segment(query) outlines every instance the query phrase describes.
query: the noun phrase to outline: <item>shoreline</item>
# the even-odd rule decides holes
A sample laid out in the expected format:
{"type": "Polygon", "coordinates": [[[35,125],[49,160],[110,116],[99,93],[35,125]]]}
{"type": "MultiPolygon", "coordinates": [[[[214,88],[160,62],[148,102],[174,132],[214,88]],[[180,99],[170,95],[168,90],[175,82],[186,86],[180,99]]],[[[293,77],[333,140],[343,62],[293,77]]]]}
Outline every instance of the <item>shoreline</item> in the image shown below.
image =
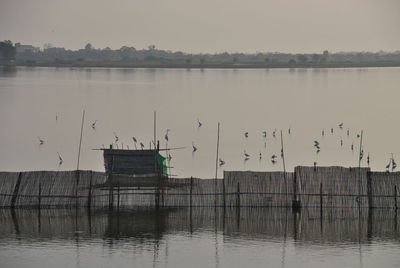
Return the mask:
{"type": "MultiPolygon", "coordinates": [[[[348,62],[332,62],[321,64],[305,63],[307,64],[295,63],[297,64],[279,63],[264,64],[242,63],[243,64],[238,63],[234,64],[228,63],[192,64],[168,63],[160,63],[128,62],[96,62],[92,61],[90,62],[53,63],[44,62],[30,63],[17,63],[12,67],[51,67],[74,68],[129,68],[136,69],[140,68],[177,69],[293,69],[297,68],[308,69],[344,68],[363,68],[396,67],[400,67],[400,62],[348,62]]],[[[6,66],[0,65],[4,68],[8,68],[11,66],[6,66]]]]}

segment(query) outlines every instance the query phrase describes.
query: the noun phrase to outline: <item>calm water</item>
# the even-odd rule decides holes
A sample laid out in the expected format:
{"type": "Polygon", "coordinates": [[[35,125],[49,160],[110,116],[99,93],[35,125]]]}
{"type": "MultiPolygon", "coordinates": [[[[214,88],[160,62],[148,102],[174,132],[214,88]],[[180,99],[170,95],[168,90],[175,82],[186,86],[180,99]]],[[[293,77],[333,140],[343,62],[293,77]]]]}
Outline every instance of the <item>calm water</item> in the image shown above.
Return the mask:
{"type": "MultiPolygon", "coordinates": [[[[228,70],[120,69],[84,68],[80,69],[56,68],[18,68],[16,72],[0,74],[0,170],[68,170],[76,168],[82,110],[86,108],[86,113],[81,162],[81,169],[103,170],[102,152],[91,150],[114,143],[114,131],[119,137],[118,147],[134,147],[132,135],[148,147],[153,135],[153,110],[157,111],[158,124],[157,131],[162,147],[166,146],[164,136],[167,128],[171,129],[169,136],[169,147],[187,146],[184,150],[172,151],[171,173],[181,176],[213,177],[215,172],[217,121],[221,122],[220,157],[226,161],[225,170],[282,170],[281,160],[274,166],[270,160],[272,154],[280,154],[279,130],[283,129],[288,170],[292,170],[295,165],[312,165],[315,160],[320,165],[338,165],[351,166],[358,165],[359,140],[355,134],[364,129],[364,151],[370,154],[372,169],[383,170],[393,152],[395,159],[400,158],[400,128],[398,123],[400,91],[400,68],[328,69],[228,70]],[[314,139],[321,142],[321,152],[316,154],[313,144],[314,139]],[[251,155],[250,161],[244,162],[244,149],[251,155]],[[59,168],[57,152],[65,159],[59,168]],[[37,136],[45,140],[45,145],[39,146],[37,136]],[[192,155],[192,142],[198,147],[198,151],[192,155]],[[96,130],[91,129],[91,123],[97,119],[96,130]],[[197,129],[197,117],[204,125],[197,129]],[[262,130],[268,131],[266,140],[262,136],[262,130]],[[277,138],[272,138],[272,132],[277,129],[277,138]],[[342,121],[345,125],[341,131],[338,126],[342,121]],[[246,131],[250,132],[248,138],[243,137],[246,131]],[[330,128],[334,128],[334,135],[330,134],[330,128]],[[346,135],[346,129],[350,129],[350,136],[346,135]],[[326,136],[321,137],[322,128],[326,136]],[[354,143],[354,152],[350,150],[354,143]],[[341,148],[340,139],[344,142],[341,148]],[[291,127],[291,135],[287,134],[291,127]]],[[[366,166],[365,157],[362,165],[366,166]]]]}
{"type": "MultiPolygon", "coordinates": [[[[227,163],[219,172],[220,178],[223,170],[283,170],[281,161],[274,165],[270,161],[271,155],[280,153],[279,130],[283,130],[288,171],[296,165],[311,165],[315,160],[320,165],[358,165],[359,140],[355,135],[364,129],[364,151],[371,155],[371,167],[376,170],[383,170],[393,152],[395,160],[400,158],[400,128],[398,123],[400,91],[400,68],[337,69],[224,70],[104,69],[19,68],[14,72],[0,72],[0,171],[38,170],[68,170],[76,168],[82,109],[86,110],[81,161],[81,169],[103,170],[102,152],[91,150],[114,143],[114,134],[119,136],[118,147],[133,148],[132,135],[148,147],[153,135],[153,110],[157,111],[157,131],[162,147],[166,146],[164,136],[166,129],[170,129],[168,147],[187,147],[172,152],[171,172],[181,177],[196,176],[205,178],[214,176],[217,121],[221,123],[220,157],[227,163]],[[321,145],[321,152],[317,155],[312,143],[317,139],[321,145]],[[62,155],[64,162],[59,167],[57,152],[62,155]],[[244,161],[244,150],[251,155],[250,160],[244,161]],[[199,150],[192,154],[192,141],[199,150]],[[40,147],[37,136],[46,141],[40,147]],[[196,127],[198,118],[203,124],[201,128],[196,127]],[[261,135],[265,129],[268,133],[266,140],[261,135]],[[90,124],[98,119],[95,130],[90,124]],[[342,130],[337,127],[342,121],[345,125],[342,130]],[[271,135],[276,128],[277,139],[271,135]],[[321,137],[321,129],[325,129],[325,136],[321,137]],[[248,130],[249,138],[243,137],[248,130]]],[[[215,210],[198,209],[166,210],[159,212],[140,210],[123,211],[119,213],[52,210],[39,212],[34,210],[0,211],[0,267],[262,267],[400,267],[399,221],[394,211],[375,211],[326,210],[321,218],[319,211],[303,210],[301,214],[293,214],[290,210],[268,209],[215,210]]]]}
{"type": "Polygon", "coordinates": [[[394,212],[376,210],[371,214],[364,210],[358,218],[358,211],[346,210],[325,210],[322,220],[318,211],[306,210],[299,214],[293,214],[290,210],[280,209],[242,209],[238,211],[234,209],[221,210],[195,208],[191,211],[187,209],[165,210],[160,212],[141,210],[135,210],[110,213],[104,211],[80,212],[59,210],[30,211],[18,210],[13,213],[9,210],[0,211],[0,267],[181,267],[354,267],[400,267],[400,258],[399,221],[394,212]]]}

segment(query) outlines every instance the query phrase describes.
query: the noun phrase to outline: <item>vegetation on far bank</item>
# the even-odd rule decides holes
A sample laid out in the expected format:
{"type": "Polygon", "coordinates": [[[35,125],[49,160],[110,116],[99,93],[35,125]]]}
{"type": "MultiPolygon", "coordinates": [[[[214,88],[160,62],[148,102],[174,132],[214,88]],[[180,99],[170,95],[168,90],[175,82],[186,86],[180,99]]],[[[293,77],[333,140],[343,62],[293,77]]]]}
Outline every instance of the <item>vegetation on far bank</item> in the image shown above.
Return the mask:
{"type": "Polygon", "coordinates": [[[69,67],[117,67],[140,68],[314,68],[357,67],[377,67],[400,66],[400,51],[392,52],[344,52],[330,53],[326,50],[321,53],[300,54],[282,53],[277,52],[255,53],[251,54],[241,53],[191,54],[179,51],[175,52],[157,49],[154,45],[138,50],[133,47],[124,46],[119,49],[113,50],[109,48],[97,49],[90,44],[81,49],[75,50],[53,47],[47,43],[44,49],[18,49],[21,45],[17,43],[15,47],[10,41],[0,42],[0,64],[6,62],[13,62],[17,65],[24,66],[46,66],[69,67]]]}

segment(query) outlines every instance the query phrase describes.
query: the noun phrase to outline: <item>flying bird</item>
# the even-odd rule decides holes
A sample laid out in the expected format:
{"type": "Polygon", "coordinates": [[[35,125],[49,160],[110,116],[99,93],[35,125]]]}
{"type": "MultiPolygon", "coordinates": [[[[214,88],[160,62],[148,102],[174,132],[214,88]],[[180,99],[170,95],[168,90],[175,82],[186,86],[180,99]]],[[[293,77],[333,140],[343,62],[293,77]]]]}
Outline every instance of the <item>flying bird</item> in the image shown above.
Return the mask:
{"type": "Polygon", "coordinates": [[[197,120],[198,124],[198,128],[199,128],[203,125],[202,124],[198,118],[197,120]]]}
{"type": "Polygon", "coordinates": [[[116,144],[119,140],[119,138],[115,132],[114,133],[115,142],[116,144]]]}
{"type": "Polygon", "coordinates": [[[291,128],[288,129],[288,134],[291,135],[291,128]]]}
{"type": "Polygon", "coordinates": [[[245,158],[249,158],[251,156],[245,151],[247,150],[244,150],[244,154],[245,158]]]}
{"type": "Polygon", "coordinates": [[[390,167],[391,163],[391,161],[389,161],[389,162],[386,166],[386,170],[388,171],[390,167]]]}
{"type": "Polygon", "coordinates": [[[276,137],[276,129],[275,129],[272,134],[275,139],[276,137]]]}
{"type": "Polygon", "coordinates": [[[333,136],[333,128],[331,128],[331,133],[333,136]]]}
{"type": "Polygon", "coordinates": [[[343,145],[343,139],[341,137],[340,144],[342,148],[343,145]]]}
{"type": "Polygon", "coordinates": [[[44,140],[42,139],[38,136],[39,137],[37,137],[39,141],[39,145],[43,145],[44,144],[44,140]]]}
{"type": "Polygon", "coordinates": [[[393,173],[394,169],[396,169],[397,166],[396,161],[395,163],[393,156],[392,159],[392,171],[393,173]]]}
{"type": "Polygon", "coordinates": [[[324,135],[324,130],[323,128],[321,135],[322,134],[323,137],[324,135]]]}
{"type": "Polygon", "coordinates": [[[135,149],[137,149],[137,144],[136,146],[137,142],[137,139],[134,137],[132,137],[132,139],[134,143],[135,149]]]}
{"type": "Polygon", "coordinates": [[[219,165],[220,167],[224,165],[225,165],[225,161],[223,161],[220,157],[219,159],[219,165]]]}
{"type": "Polygon", "coordinates": [[[260,151],[259,156],[259,160],[263,159],[262,158],[262,153],[260,151]]]}
{"type": "Polygon", "coordinates": [[[274,153],[271,157],[272,160],[275,160],[277,157],[274,153]]]}
{"type": "Polygon", "coordinates": [[[315,160],[313,164],[314,165],[314,169],[316,169],[317,163],[315,160]]]}
{"type": "Polygon", "coordinates": [[[245,132],[244,134],[245,138],[248,138],[248,132],[245,132]]]}
{"type": "Polygon", "coordinates": [[[141,149],[143,150],[145,146],[144,145],[141,141],[140,143],[141,149]]]}
{"type": "Polygon", "coordinates": [[[168,134],[170,130],[171,129],[167,129],[166,132],[165,137],[164,137],[167,142],[168,142],[169,139],[168,134]]]}
{"type": "Polygon", "coordinates": [[[343,128],[343,123],[341,123],[337,126],[341,129],[343,128]]]}
{"type": "Polygon", "coordinates": [[[62,165],[63,161],[63,160],[59,152],[57,152],[59,161],[59,165],[62,165]]]}
{"type": "Polygon", "coordinates": [[[347,136],[349,136],[349,132],[350,133],[348,128],[347,132],[347,136]]]}
{"type": "Polygon", "coordinates": [[[97,121],[96,119],[91,125],[92,129],[96,129],[96,125],[97,121]]]}
{"type": "Polygon", "coordinates": [[[193,153],[197,151],[197,148],[194,144],[194,142],[192,142],[193,153]]]}
{"type": "Polygon", "coordinates": [[[267,136],[267,131],[263,131],[262,134],[263,132],[263,137],[266,138],[267,136]]]}
{"type": "Polygon", "coordinates": [[[370,165],[370,155],[368,152],[367,160],[368,168],[370,165]]]}

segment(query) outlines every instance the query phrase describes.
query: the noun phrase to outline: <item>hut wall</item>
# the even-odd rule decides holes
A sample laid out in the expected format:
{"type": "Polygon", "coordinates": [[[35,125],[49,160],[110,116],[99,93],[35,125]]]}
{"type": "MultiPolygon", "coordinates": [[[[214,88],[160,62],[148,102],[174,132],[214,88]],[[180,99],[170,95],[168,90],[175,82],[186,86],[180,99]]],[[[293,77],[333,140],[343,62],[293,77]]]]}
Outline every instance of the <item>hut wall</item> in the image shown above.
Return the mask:
{"type": "Polygon", "coordinates": [[[296,180],[302,207],[320,207],[320,188],[322,182],[322,206],[332,208],[336,207],[357,208],[360,204],[360,207],[368,207],[367,186],[367,173],[370,168],[359,168],[329,167],[303,167],[299,166],[295,168],[296,180]],[[361,194],[361,198],[357,196],[361,194]],[[360,180],[360,173],[361,175],[361,183],[360,180]]]}

